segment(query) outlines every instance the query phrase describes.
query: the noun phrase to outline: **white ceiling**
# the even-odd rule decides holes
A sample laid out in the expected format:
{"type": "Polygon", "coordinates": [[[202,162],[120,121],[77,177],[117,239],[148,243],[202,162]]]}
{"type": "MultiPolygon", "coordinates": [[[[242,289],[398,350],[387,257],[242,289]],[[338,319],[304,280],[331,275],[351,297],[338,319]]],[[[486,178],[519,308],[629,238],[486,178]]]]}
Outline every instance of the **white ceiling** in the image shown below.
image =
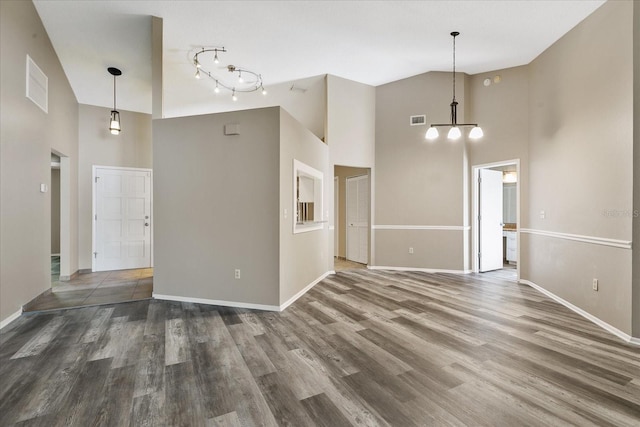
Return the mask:
{"type": "MultiPolygon", "coordinates": [[[[225,46],[229,52],[221,56],[222,64],[233,64],[261,73],[266,87],[328,73],[375,86],[430,71],[450,71],[452,63],[451,30],[462,33],[456,40],[456,70],[472,74],[527,64],[602,4],[602,0],[508,1],[481,0],[463,1],[167,1],[33,0],[79,103],[111,107],[113,102],[112,78],[106,70],[110,65],[120,68],[124,73],[118,80],[118,109],[151,113],[151,16],[162,17],[164,24],[164,103],[166,116],[179,116],[189,112],[220,111],[222,104],[230,104],[229,100],[213,94],[213,81],[195,80],[189,53],[202,46],[225,46]]],[[[242,96],[263,96],[253,92],[242,96]]]]}

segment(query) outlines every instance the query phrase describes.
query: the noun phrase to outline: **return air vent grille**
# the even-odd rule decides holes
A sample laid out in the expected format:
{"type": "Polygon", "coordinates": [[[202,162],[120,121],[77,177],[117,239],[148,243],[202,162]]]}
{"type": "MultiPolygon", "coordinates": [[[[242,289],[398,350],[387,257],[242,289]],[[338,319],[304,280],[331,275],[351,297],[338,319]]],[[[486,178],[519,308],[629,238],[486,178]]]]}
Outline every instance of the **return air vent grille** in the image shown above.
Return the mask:
{"type": "Polygon", "coordinates": [[[424,115],[417,115],[413,116],[410,116],[410,125],[413,126],[425,125],[426,123],[426,116],[424,115]]]}
{"type": "Polygon", "coordinates": [[[31,58],[27,54],[26,61],[26,97],[31,100],[46,113],[48,113],[48,78],[31,58]]]}

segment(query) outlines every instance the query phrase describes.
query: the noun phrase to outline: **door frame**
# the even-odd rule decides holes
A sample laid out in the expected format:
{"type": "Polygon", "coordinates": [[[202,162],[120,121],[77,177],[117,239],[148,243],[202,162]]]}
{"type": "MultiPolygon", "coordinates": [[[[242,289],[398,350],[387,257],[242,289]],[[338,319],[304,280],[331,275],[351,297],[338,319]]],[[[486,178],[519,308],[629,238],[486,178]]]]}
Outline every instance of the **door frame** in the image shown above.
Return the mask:
{"type": "Polygon", "coordinates": [[[68,281],[76,272],[71,272],[71,249],[72,245],[71,232],[71,215],[73,210],[71,204],[71,158],[65,154],[52,148],[50,152],[60,157],[59,170],[60,168],[60,263],[60,281],[68,281]]]}
{"type": "Polygon", "coordinates": [[[472,271],[479,274],[479,229],[478,225],[479,205],[479,186],[478,177],[480,169],[490,169],[503,166],[515,165],[518,178],[516,184],[516,219],[518,226],[516,230],[517,249],[516,254],[516,260],[517,279],[520,280],[520,235],[521,219],[520,215],[521,211],[520,207],[521,199],[521,187],[520,158],[485,164],[476,165],[472,166],[472,219],[471,223],[472,243],[472,271]]]}
{"type": "MultiPolygon", "coordinates": [[[[368,208],[369,212],[367,219],[367,260],[365,264],[368,266],[370,262],[371,244],[370,240],[371,230],[371,177],[369,172],[365,174],[350,176],[345,177],[345,260],[349,260],[348,255],[349,242],[348,231],[349,228],[348,223],[348,197],[349,193],[347,184],[349,179],[359,178],[366,177],[368,181],[368,189],[369,199],[366,204],[368,208]]],[[[359,262],[358,260],[353,262],[359,262]]]]}
{"type": "MultiPolygon", "coordinates": [[[[153,170],[148,168],[123,167],[94,165],[93,164],[92,169],[92,221],[92,255],[96,250],[97,223],[96,219],[97,211],[97,184],[96,180],[97,174],[97,169],[104,169],[128,171],[150,172],[150,215],[151,219],[150,226],[150,264],[152,269],[154,265],[154,224],[153,199],[153,170]]],[[[95,256],[91,256],[92,264],[92,272],[96,272],[96,260],[95,256]]]]}

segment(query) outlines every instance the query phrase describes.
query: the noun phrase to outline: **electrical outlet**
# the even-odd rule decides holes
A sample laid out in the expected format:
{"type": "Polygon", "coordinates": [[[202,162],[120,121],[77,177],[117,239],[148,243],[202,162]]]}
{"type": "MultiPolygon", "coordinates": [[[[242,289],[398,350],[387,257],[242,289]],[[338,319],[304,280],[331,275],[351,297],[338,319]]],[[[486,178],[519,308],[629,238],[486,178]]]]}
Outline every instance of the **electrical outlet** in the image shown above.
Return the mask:
{"type": "Polygon", "coordinates": [[[592,284],[592,288],[594,291],[598,291],[598,279],[596,278],[594,278],[592,284]]]}
{"type": "Polygon", "coordinates": [[[414,249],[413,247],[409,247],[409,254],[413,254],[414,253],[414,249]]]}
{"type": "Polygon", "coordinates": [[[235,269],[235,279],[240,279],[241,277],[241,270],[239,269],[235,269]]]}

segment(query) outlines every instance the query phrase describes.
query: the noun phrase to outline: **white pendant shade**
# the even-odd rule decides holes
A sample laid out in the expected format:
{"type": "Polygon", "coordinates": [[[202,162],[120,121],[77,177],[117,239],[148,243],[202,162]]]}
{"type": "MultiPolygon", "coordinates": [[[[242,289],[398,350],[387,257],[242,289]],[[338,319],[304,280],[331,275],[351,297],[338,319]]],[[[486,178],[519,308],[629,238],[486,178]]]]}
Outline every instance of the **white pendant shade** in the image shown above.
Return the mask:
{"type": "Polygon", "coordinates": [[[434,127],[430,127],[427,131],[425,137],[426,139],[431,140],[438,138],[439,134],[438,130],[434,127]]]}
{"type": "Polygon", "coordinates": [[[447,137],[448,139],[455,140],[459,139],[461,136],[461,132],[460,130],[456,125],[449,130],[447,137]]]}
{"type": "Polygon", "coordinates": [[[483,137],[483,133],[482,129],[478,126],[474,127],[473,127],[469,134],[469,138],[472,139],[479,139],[483,137]]]}
{"type": "Polygon", "coordinates": [[[119,116],[119,112],[114,110],[115,111],[111,111],[110,122],[109,131],[110,129],[111,134],[115,135],[119,135],[121,129],[119,116]]]}

